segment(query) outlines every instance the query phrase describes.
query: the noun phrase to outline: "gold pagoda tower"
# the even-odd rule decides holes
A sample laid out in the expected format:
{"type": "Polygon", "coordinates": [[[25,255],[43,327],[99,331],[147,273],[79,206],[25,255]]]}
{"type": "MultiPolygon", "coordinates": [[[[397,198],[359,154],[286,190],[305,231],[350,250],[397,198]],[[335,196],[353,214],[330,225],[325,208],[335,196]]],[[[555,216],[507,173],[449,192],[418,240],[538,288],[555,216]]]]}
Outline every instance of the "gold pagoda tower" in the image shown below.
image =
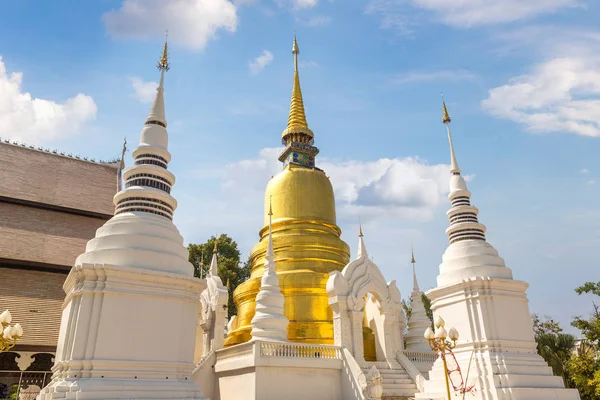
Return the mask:
{"type": "Polygon", "coordinates": [[[260,240],[250,253],[251,277],[237,288],[232,295],[238,310],[238,314],[225,341],[225,346],[240,344],[251,339],[251,321],[255,311],[255,299],[261,285],[268,239],[269,204],[271,199],[273,216],[272,233],[277,275],[285,299],[284,312],[289,321],[288,339],[293,342],[333,344],[333,317],[326,291],[326,283],[331,271],[343,269],[349,261],[349,247],[340,237],[341,231],[336,222],[334,192],[330,181],[324,172],[315,166],[315,158],[319,151],[314,145],[314,135],[307,125],[299,79],[298,66],[299,47],[294,36],[292,52],[294,56],[294,79],[288,124],[282,135],[282,144],[286,147],[278,158],[284,165],[282,171],[272,177],[266,188],[264,207],[264,227],[259,231],[260,240]]]}

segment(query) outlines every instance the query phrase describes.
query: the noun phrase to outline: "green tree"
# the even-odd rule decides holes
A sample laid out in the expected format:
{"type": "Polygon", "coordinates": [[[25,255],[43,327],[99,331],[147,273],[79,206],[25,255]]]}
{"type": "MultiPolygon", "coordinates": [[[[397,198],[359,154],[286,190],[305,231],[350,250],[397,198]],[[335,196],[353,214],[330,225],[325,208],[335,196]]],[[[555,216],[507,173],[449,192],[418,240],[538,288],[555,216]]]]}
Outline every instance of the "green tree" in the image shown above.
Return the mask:
{"type": "Polygon", "coordinates": [[[240,262],[241,253],[236,242],[226,234],[222,234],[218,236],[212,236],[207,242],[200,244],[188,244],[189,261],[195,266],[195,277],[205,277],[210,267],[215,243],[217,244],[217,266],[218,274],[224,284],[229,285],[229,294],[228,317],[237,314],[237,309],[233,299],[233,291],[243,282],[249,278],[249,272],[248,264],[240,262]],[[203,263],[204,267],[200,268],[203,263]]]}
{"type": "Polygon", "coordinates": [[[568,366],[571,360],[574,347],[576,343],[576,337],[570,334],[558,333],[540,333],[536,338],[538,355],[539,353],[552,369],[555,376],[560,376],[563,380],[565,387],[573,387],[573,384],[568,366]]]}
{"type": "Polygon", "coordinates": [[[568,369],[573,381],[579,392],[582,400],[597,400],[600,396],[600,361],[594,349],[587,341],[583,341],[580,345],[576,353],[571,359],[568,365],[568,369]]]}
{"type": "Polygon", "coordinates": [[[547,316],[544,316],[544,320],[541,320],[538,314],[532,314],[534,334],[536,337],[542,334],[548,333],[549,334],[553,334],[557,335],[558,334],[563,333],[563,329],[561,328],[559,323],[547,316]]]}
{"type": "MultiPolygon", "coordinates": [[[[594,347],[596,351],[600,351],[600,306],[593,301],[592,302],[593,310],[588,320],[580,317],[575,317],[572,323],[573,326],[581,330],[583,335],[589,341],[590,345],[594,347]]],[[[585,284],[575,289],[575,290],[578,295],[587,294],[592,294],[596,296],[600,296],[600,282],[595,283],[593,282],[586,282],[585,284]]]]}
{"type": "MultiPolygon", "coordinates": [[[[600,306],[592,301],[593,310],[587,319],[580,316],[574,318],[572,325],[581,331],[586,340],[581,345],[569,364],[569,371],[572,376],[573,381],[580,392],[581,400],[596,400],[600,398],[600,306]]],[[[578,295],[589,294],[600,296],[600,282],[586,282],[585,284],[575,289],[575,291],[578,295]]]]}

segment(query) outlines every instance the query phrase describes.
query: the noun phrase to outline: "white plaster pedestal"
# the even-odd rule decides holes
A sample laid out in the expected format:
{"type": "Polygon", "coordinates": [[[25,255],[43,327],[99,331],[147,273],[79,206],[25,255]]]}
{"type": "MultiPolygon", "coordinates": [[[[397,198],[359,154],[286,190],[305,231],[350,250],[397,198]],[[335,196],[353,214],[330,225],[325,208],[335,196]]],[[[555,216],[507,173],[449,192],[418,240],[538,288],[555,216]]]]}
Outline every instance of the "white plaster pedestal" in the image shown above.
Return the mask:
{"type": "MultiPolygon", "coordinates": [[[[454,326],[461,335],[454,353],[462,371],[463,380],[467,376],[469,361],[473,354],[467,385],[475,385],[475,392],[467,394],[466,398],[476,400],[579,400],[578,390],[572,389],[565,389],[561,378],[553,375],[551,369],[537,353],[525,290],[528,285],[521,281],[496,278],[474,278],[464,280],[460,283],[443,286],[431,290],[426,294],[432,301],[432,308],[435,319],[439,315],[445,320],[447,326],[454,326]]],[[[430,399],[445,398],[445,380],[442,360],[438,358],[429,374],[429,380],[425,382],[424,393],[416,394],[416,399],[430,399]]]]}
{"type": "Polygon", "coordinates": [[[355,399],[347,394],[343,382],[343,350],[337,346],[288,343],[256,340],[216,351],[216,361],[214,368],[217,381],[212,400],[328,400],[355,399]]]}
{"type": "Polygon", "coordinates": [[[73,267],[64,285],[66,293],[52,382],[40,392],[39,399],[203,399],[200,389],[192,380],[195,327],[199,295],[205,284],[202,280],[177,274],[119,266],[86,263],[73,267]]]}

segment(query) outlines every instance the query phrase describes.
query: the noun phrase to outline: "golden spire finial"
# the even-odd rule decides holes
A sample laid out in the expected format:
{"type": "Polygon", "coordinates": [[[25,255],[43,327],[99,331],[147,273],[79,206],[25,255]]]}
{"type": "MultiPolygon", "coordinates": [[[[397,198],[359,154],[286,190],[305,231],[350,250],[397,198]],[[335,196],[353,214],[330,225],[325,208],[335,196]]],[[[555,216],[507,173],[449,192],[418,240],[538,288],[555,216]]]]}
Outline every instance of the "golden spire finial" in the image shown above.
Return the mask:
{"type": "Polygon", "coordinates": [[[411,263],[414,265],[416,263],[414,255],[414,251],[411,245],[411,263]]]}
{"type": "Polygon", "coordinates": [[[268,215],[271,216],[273,215],[272,208],[272,195],[270,195],[269,200],[269,211],[268,215]]]}
{"type": "Polygon", "coordinates": [[[216,240],[214,245],[213,252],[213,253],[217,253],[218,249],[217,242],[216,240]]]}
{"type": "Polygon", "coordinates": [[[306,141],[311,143],[314,136],[313,132],[308,128],[303,101],[299,78],[298,67],[298,59],[299,49],[296,38],[296,34],[294,36],[292,52],[294,55],[294,79],[290,109],[287,127],[282,134],[282,139],[286,145],[286,138],[290,138],[294,141],[303,141],[294,138],[295,134],[303,134],[306,141]]]}
{"type": "Polygon", "coordinates": [[[228,276],[227,280],[226,285],[227,290],[230,291],[230,279],[228,276]]]}
{"type": "Polygon", "coordinates": [[[443,94],[442,93],[442,97],[443,117],[442,122],[445,124],[447,124],[451,122],[451,119],[446,106],[445,102],[443,98],[443,94]]]}
{"type": "Polygon", "coordinates": [[[359,237],[363,237],[362,224],[359,216],[359,237]]]}
{"type": "Polygon", "coordinates": [[[168,44],[167,40],[168,36],[168,30],[166,30],[165,33],[165,40],[162,54],[157,66],[158,69],[164,71],[168,71],[170,68],[168,60],[168,44]]]}
{"type": "Polygon", "coordinates": [[[298,54],[300,53],[299,48],[297,42],[296,35],[294,32],[293,47],[292,52],[294,55],[294,62],[295,72],[298,72],[298,54]]]}
{"type": "Polygon", "coordinates": [[[204,266],[204,249],[202,249],[201,253],[200,266],[204,266]]]}

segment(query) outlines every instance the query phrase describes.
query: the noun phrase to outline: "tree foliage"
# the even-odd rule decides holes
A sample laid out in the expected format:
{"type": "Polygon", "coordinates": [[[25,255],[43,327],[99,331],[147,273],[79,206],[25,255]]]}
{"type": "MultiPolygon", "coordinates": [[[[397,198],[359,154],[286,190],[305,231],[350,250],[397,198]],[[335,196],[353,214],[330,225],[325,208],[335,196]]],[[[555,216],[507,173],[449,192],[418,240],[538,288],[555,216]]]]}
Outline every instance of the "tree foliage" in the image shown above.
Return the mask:
{"type": "Polygon", "coordinates": [[[534,334],[537,337],[543,334],[552,334],[557,335],[563,333],[563,329],[561,328],[559,323],[547,316],[544,316],[544,320],[541,320],[537,314],[532,314],[534,334]]]}
{"type": "MultiPolygon", "coordinates": [[[[581,317],[577,317],[573,320],[572,325],[581,330],[583,335],[596,350],[600,351],[600,306],[594,302],[592,302],[593,310],[588,320],[581,317]]],[[[592,294],[600,297],[600,282],[595,283],[593,282],[586,282],[585,284],[575,289],[575,291],[578,295],[585,294],[592,294]]]]}
{"type": "Polygon", "coordinates": [[[213,236],[205,243],[188,245],[189,261],[195,266],[195,277],[205,277],[210,267],[215,243],[217,243],[217,258],[218,274],[224,284],[229,284],[229,294],[228,317],[237,314],[237,309],[232,296],[234,290],[243,282],[249,278],[249,268],[247,264],[240,261],[241,253],[236,242],[226,234],[222,234],[217,237],[213,236]],[[201,261],[203,261],[204,266],[201,271],[201,261]]]}
{"type": "MultiPolygon", "coordinates": [[[[572,358],[569,364],[569,370],[573,381],[579,390],[582,400],[591,400],[600,398],[600,309],[599,305],[592,301],[593,310],[587,319],[580,316],[573,319],[572,325],[581,331],[586,340],[581,344],[577,352],[572,358]]],[[[586,282],[585,284],[575,289],[575,291],[578,295],[589,294],[600,296],[600,282],[586,282]]]]}
{"type": "Polygon", "coordinates": [[[572,381],[578,389],[582,400],[592,400],[600,398],[600,361],[598,360],[597,351],[585,341],[580,344],[578,349],[569,362],[568,368],[572,381]]]}
{"type": "Polygon", "coordinates": [[[563,380],[565,387],[573,387],[573,385],[568,367],[571,360],[573,350],[576,343],[576,337],[570,334],[558,333],[540,333],[536,338],[538,355],[539,353],[552,369],[555,376],[560,376],[563,380]]]}

